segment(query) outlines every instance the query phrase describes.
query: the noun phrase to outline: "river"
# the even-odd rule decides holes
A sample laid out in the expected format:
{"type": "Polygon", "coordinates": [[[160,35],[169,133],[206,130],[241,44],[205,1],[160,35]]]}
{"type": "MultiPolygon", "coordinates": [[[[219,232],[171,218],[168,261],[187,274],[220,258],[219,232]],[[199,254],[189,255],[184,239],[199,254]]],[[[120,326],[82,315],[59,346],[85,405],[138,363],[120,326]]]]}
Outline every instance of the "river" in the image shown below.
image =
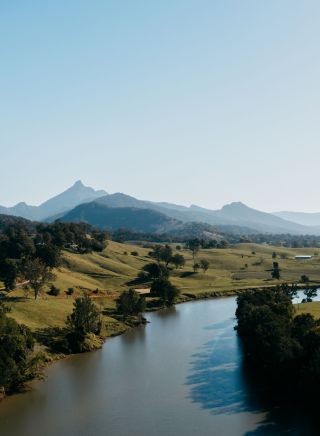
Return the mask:
{"type": "Polygon", "coordinates": [[[275,410],[261,403],[257,394],[245,377],[242,365],[241,347],[234,329],[236,302],[234,297],[191,302],[178,305],[173,308],[148,314],[149,324],[129,331],[123,335],[107,340],[103,348],[95,352],[74,356],[53,364],[46,372],[46,381],[36,381],[29,392],[8,398],[0,404],[0,436],[128,436],[137,435],[160,436],[265,435],[282,434],[302,435],[313,434],[312,423],[289,407],[275,410]]]}

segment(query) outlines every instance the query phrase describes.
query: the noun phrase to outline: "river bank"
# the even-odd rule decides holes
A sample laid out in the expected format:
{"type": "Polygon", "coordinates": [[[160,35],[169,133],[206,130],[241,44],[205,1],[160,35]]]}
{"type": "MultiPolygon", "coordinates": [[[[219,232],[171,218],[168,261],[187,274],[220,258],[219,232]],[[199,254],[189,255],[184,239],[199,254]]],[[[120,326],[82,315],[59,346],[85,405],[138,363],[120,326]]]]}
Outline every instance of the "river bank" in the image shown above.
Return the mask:
{"type": "Polygon", "coordinates": [[[314,434],[306,431],[311,424],[299,414],[286,409],[273,410],[272,406],[262,402],[259,393],[247,380],[242,365],[242,350],[234,327],[235,323],[236,297],[189,301],[167,309],[145,313],[149,325],[128,329],[123,335],[107,340],[101,350],[90,353],[79,354],[62,360],[47,368],[45,381],[35,381],[30,391],[25,394],[8,397],[0,407],[0,420],[1,436],[31,436],[37,434],[72,436],[105,436],[106,432],[111,436],[141,434],[153,436],[182,434],[186,436],[221,434],[232,436],[259,434],[277,435],[294,428],[297,434],[314,434]]]}
{"type": "MultiPolygon", "coordinates": [[[[107,316],[108,319],[112,318],[114,322],[107,321],[105,322],[103,331],[97,340],[92,340],[88,352],[97,350],[102,347],[106,340],[123,334],[141,325],[141,318],[133,316],[124,321],[121,316],[112,314],[108,311],[107,316]]],[[[180,295],[176,303],[176,304],[180,304],[189,302],[230,297],[239,295],[244,292],[251,289],[256,289],[275,288],[276,286],[272,285],[252,288],[248,287],[240,289],[233,289],[221,291],[206,291],[193,294],[184,293],[180,295]]],[[[69,358],[78,355],[73,353],[58,353],[54,352],[43,345],[38,343],[36,347],[37,352],[42,352],[44,359],[42,367],[38,369],[43,372],[52,364],[63,359],[69,358]]],[[[164,307],[160,305],[158,301],[151,298],[147,305],[146,312],[147,313],[159,311],[164,309],[164,307]]],[[[3,393],[0,393],[0,401],[7,397],[3,393]]],[[[299,284],[296,286],[300,289],[305,288],[305,284],[299,284]]],[[[26,388],[28,390],[31,382],[26,383],[26,388]]],[[[309,286],[317,289],[317,285],[314,284],[309,286]]],[[[14,393],[9,396],[17,395],[14,393]]]]}

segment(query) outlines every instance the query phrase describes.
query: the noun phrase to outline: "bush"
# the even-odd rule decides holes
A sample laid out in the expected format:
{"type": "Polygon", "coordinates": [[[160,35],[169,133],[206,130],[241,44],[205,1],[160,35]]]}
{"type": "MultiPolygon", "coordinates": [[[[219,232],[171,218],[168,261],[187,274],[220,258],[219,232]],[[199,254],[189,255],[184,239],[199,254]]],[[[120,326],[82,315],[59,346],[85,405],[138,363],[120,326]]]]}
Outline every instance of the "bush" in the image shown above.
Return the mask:
{"type": "Polygon", "coordinates": [[[70,296],[74,294],[74,288],[71,287],[67,289],[66,293],[69,297],[70,296]]]}
{"type": "Polygon", "coordinates": [[[140,254],[136,251],[132,251],[131,254],[133,256],[137,256],[140,254]]]}
{"type": "Polygon", "coordinates": [[[171,262],[178,270],[178,268],[182,268],[185,264],[185,260],[184,256],[178,253],[174,254],[170,260],[170,264],[171,262]]]}
{"type": "MultiPolygon", "coordinates": [[[[166,266],[155,262],[153,263],[149,263],[143,266],[142,271],[146,278],[148,278],[152,280],[155,279],[162,277],[167,277],[169,276],[169,272],[166,266]]],[[[142,277],[142,275],[139,276],[142,277]]]]}
{"type": "Polygon", "coordinates": [[[161,300],[165,305],[170,306],[174,304],[180,292],[179,291],[168,279],[164,278],[160,278],[153,281],[151,288],[151,292],[156,294],[156,295],[160,297],[161,300]]]}
{"type": "Polygon", "coordinates": [[[125,317],[129,315],[138,315],[142,313],[145,309],[145,298],[141,295],[137,293],[134,289],[132,289],[123,292],[116,301],[117,311],[125,317]]]}
{"type": "Polygon", "coordinates": [[[48,294],[52,296],[58,296],[60,293],[60,289],[53,285],[51,285],[48,294]]]}
{"type": "Polygon", "coordinates": [[[32,367],[31,352],[33,351],[34,341],[31,332],[26,326],[20,325],[13,319],[6,316],[8,310],[0,301],[0,391],[4,392],[13,392],[18,390],[24,382],[32,376],[32,367]]]}

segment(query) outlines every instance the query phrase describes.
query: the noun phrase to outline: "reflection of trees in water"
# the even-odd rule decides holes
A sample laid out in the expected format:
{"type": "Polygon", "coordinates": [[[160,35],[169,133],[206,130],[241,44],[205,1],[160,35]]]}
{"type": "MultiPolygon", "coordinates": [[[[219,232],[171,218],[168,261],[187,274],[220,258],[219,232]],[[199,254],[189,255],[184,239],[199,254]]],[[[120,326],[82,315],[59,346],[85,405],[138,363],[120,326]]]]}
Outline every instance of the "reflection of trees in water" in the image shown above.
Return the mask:
{"type": "Polygon", "coordinates": [[[261,414],[265,411],[265,416],[258,424],[255,430],[247,432],[245,436],[264,435],[320,435],[319,424],[314,422],[316,418],[314,413],[311,420],[310,411],[303,411],[299,407],[292,405],[288,398],[279,402],[276,398],[267,396],[264,389],[249,373],[243,364],[241,346],[234,328],[234,320],[230,319],[221,323],[214,324],[208,328],[213,331],[214,339],[204,345],[202,351],[193,355],[193,359],[191,363],[191,373],[188,377],[186,384],[191,387],[190,398],[192,402],[200,404],[201,408],[208,410],[215,415],[244,413],[244,412],[261,414]]]}
{"type": "Polygon", "coordinates": [[[261,411],[260,405],[257,405],[248,388],[244,379],[242,368],[239,364],[241,360],[241,351],[237,336],[234,330],[234,320],[230,319],[222,323],[216,324],[210,327],[214,332],[214,339],[203,346],[203,351],[193,355],[193,361],[191,362],[192,372],[187,380],[187,384],[191,386],[191,400],[196,403],[200,403],[203,409],[208,409],[214,414],[238,413],[248,411],[261,411]]]}
{"type": "Polygon", "coordinates": [[[121,340],[127,345],[134,345],[137,341],[141,342],[145,342],[146,336],[146,325],[142,324],[140,325],[135,327],[135,328],[127,330],[123,336],[122,334],[121,340]]]}
{"type": "Polygon", "coordinates": [[[179,315],[179,311],[177,310],[175,306],[171,306],[171,307],[166,308],[155,313],[155,314],[158,318],[163,319],[179,315]]]}

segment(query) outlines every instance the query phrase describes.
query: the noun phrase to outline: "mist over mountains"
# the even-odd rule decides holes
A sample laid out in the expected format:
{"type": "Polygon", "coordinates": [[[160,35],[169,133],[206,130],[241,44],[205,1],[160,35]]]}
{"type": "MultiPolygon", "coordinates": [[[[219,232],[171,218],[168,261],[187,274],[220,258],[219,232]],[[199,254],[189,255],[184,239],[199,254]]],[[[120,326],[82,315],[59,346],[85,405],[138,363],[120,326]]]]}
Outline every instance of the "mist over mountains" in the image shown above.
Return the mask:
{"type": "Polygon", "coordinates": [[[84,221],[101,228],[108,228],[114,230],[120,228],[126,228],[143,232],[170,232],[173,228],[182,230],[184,225],[194,223],[198,225],[202,224],[203,230],[214,234],[216,230],[233,233],[274,233],[309,234],[320,235],[320,214],[314,214],[290,212],[280,212],[272,214],[253,209],[240,202],[235,202],[224,206],[218,210],[210,210],[193,204],[189,207],[163,202],[144,201],[122,193],[109,194],[103,190],[98,190],[85,186],[80,180],[63,192],[46,201],[39,206],[32,206],[22,202],[12,207],[0,206],[0,214],[17,216],[36,221],[46,221],[51,222],[57,219],[68,221],[84,221]]]}

